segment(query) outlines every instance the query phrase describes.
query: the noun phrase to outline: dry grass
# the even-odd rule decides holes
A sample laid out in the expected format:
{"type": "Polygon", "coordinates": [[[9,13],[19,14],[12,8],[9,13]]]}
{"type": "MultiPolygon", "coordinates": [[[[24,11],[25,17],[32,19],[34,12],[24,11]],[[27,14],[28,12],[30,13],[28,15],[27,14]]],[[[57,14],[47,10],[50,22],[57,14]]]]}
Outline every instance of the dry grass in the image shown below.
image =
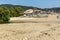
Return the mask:
{"type": "Polygon", "coordinates": [[[0,40],[60,40],[59,37],[60,39],[60,24],[58,23],[12,23],[8,24],[0,24],[0,40]]]}
{"type": "Polygon", "coordinates": [[[19,23],[14,23],[4,24],[0,24],[0,40],[60,40],[60,26],[59,19],[53,18],[47,19],[49,18],[22,18],[19,17],[15,18],[11,18],[10,22],[21,22],[19,23]],[[23,22],[24,22],[24,23],[20,23],[23,22]],[[27,23],[25,23],[25,22],[26,22],[27,23]],[[29,22],[31,23],[28,23],[29,22]],[[33,22],[35,23],[32,23],[33,22]]]}
{"type": "Polygon", "coordinates": [[[43,18],[39,18],[27,17],[16,17],[10,18],[10,22],[14,22],[23,23],[36,23],[47,22],[54,22],[52,23],[56,22],[60,22],[59,20],[60,20],[59,18],[58,20],[57,18],[57,14],[53,15],[49,15],[48,17],[43,18]]]}

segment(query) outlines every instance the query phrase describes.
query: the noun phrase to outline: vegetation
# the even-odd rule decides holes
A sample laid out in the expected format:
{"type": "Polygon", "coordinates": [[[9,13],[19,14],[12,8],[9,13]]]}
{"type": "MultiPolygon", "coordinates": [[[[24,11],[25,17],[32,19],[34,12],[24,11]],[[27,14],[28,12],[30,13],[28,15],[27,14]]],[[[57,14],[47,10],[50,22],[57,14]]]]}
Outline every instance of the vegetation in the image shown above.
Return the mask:
{"type": "Polygon", "coordinates": [[[23,8],[19,7],[15,7],[15,8],[12,7],[9,9],[10,13],[10,17],[14,17],[23,16],[23,10],[24,12],[23,8]]]}
{"type": "Polygon", "coordinates": [[[5,7],[0,7],[0,23],[5,23],[9,22],[9,10],[5,7]]]}
{"type": "Polygon", "coordinates": [[[0,4],[0,23],[5,23],[9,22],[10,17],[16,17],[24,15],[23,14],[24,9],[21,7],[15,7],[9,6],[11,7],[7,6],[9,7],[5,6],[1,5],[3,6],[1,6],[0,4]]]}
{"type": "Polygon", "coordinates": [[[16,17],[23,16],[23,12],[28,9],[37,9],[45,11],[52,11],[52,9],[55,13],[56,12],[60,13],[60,8],[47,8],[43,9],[35,7],[33,7],[29,6],[31,7],[27,6],[15,5],[7,4],[4,4],[0,5],[0,23],[4,23],[9,22],[9,18],[12,17],[16,17]]]}

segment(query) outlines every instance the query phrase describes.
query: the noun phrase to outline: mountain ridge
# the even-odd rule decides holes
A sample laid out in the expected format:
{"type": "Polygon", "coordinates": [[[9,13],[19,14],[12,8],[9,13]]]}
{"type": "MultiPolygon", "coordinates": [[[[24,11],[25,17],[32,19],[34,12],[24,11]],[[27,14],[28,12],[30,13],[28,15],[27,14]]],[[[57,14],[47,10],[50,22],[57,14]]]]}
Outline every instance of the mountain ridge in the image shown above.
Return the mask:
{"type": "Polygon", "coordinates": [[[48,10],[53,11],[59,13],[60,13],[60,7],[56,7],[50,8],[42,8],[44,9],[40,8],[31,6],[28,6],[18,5],[6,4],[1,4],[0,7],[3,6],[8,8],[12,7],[16,8],[14,7],[21,7],[25,10],[30,9],[37,9],[45,11],[50,11],[48,10]]]}

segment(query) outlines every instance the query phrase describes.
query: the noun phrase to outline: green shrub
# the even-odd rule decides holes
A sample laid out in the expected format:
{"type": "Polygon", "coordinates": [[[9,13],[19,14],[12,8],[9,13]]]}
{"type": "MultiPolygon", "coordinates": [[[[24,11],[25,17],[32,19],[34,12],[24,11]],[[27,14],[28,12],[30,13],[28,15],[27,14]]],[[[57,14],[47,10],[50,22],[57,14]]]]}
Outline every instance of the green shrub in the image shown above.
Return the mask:
{"type": "Polygon", "coordinates": [[[14,8],[12,7],[9,9],[10,13],[10,17],[16,17],[23,16],[23,13],[24,9],[20,7],[16,7],[14,8]]]}
{"type": "Polygon", "coordinates": [[[5,23],[9,22],[9,18],[10,20],[9,16],[9,12],[7,8],[5,7],[0,7],[0,23],[5,23]]]}

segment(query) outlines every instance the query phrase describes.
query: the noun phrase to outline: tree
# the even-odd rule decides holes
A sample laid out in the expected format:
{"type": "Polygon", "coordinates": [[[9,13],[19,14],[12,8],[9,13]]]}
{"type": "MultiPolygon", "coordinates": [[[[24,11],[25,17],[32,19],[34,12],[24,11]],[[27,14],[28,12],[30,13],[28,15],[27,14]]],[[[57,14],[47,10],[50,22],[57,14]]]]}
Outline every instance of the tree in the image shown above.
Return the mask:
{"type": "Polygon", "coordinates": [[[12,7],[8,10],[10,10],[10,16],[12,17],[16,17],[24,15],[23,14],[23,10],[24,12],[23,8],[19,7],[12,7]]]}
{"type": "Polygon", "coordinates": [[[10,10],[10,17],[18,17],[20,15],[14,10],[16,9],[12,7],[8,10],[10,10]]]}
{"type": "Polygon", "coordinates": [[[15,7],[15,10],[19,16],[22,16],[23,14],[24,9],[20,7],[15,7]]]}
{"type": "Polygon", "coordinates": [[[0,7],[0,23],[5,23],[9,22],[9,17],[10,19],[9,14],[9,10],[5,7],[0,7]]]}

